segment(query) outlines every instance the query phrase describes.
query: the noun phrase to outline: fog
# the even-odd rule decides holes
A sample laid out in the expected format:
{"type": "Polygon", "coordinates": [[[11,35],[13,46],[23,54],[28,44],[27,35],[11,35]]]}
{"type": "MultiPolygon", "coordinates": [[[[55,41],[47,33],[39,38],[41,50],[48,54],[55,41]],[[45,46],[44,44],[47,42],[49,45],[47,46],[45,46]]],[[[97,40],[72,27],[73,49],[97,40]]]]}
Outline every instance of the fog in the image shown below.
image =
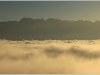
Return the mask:
{"type": "Polygon", "coordinates": [[[42,40],[44,41],[36,40],[26,40],[18,41],[4,40],[0,40],[0,74],[35,74],[96,74],[100,73],[100,40],[42,40]]]}

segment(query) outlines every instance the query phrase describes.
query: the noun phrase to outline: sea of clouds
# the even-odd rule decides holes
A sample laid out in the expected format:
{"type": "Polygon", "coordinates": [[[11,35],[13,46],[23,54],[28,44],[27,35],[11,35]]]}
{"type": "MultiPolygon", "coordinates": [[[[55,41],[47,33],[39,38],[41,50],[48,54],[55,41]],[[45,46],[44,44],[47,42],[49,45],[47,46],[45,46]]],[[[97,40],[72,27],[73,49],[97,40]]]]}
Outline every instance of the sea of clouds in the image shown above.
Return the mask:
{"type": "Polygon", "coordinates": [[[100,73],[100,40],[42,40],[44,41],[36,40],[26,40],[18,41],[4,40],[0,40],[0,74],[96,74],[100,73]]]}

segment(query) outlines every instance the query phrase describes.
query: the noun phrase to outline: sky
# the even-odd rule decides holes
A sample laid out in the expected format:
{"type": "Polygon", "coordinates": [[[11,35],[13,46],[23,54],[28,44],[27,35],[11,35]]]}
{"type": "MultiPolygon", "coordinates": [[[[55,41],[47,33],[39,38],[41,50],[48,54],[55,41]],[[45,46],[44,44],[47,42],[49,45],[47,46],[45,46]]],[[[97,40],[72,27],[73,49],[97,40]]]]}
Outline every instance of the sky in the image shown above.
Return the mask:
{"type": "Polygon", "coordinates": [[[19,21],[21,18],[26,17],[35,19],[40,18],[46,19],[51,18],[57,18],[63,20],[89,20],[91,21],[100,20],[100,1],[0,1],[0,22],[7,21],[19,21]]]}

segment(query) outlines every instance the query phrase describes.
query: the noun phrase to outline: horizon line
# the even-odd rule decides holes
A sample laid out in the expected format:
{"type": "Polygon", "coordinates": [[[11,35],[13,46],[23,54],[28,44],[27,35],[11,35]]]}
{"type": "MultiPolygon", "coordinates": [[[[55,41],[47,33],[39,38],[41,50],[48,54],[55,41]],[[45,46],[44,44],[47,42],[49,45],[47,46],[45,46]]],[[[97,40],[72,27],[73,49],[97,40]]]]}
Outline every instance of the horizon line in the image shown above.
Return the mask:
{"type": "Polygon", "coordinates": [[[70,20],[66,19],[54,18],[50,17],[52,18],[43,19],[45,18],[35,18],[27,17],[23,17],[19,20],[14,20],[4,21],[0,21],[1,22],[5,22],[14,21],[18,21],[18,23],[21,19],[26,18],[26,19],[30,18],[34,20],[38,19],[42,19],[46,21],[46,20],[51,19],[57,19],[63,21],[88,21],[93,22],[100,21],[100,20],[90,21],[92,20],[81,20],[83,19],[77,20],[70,20]]]}

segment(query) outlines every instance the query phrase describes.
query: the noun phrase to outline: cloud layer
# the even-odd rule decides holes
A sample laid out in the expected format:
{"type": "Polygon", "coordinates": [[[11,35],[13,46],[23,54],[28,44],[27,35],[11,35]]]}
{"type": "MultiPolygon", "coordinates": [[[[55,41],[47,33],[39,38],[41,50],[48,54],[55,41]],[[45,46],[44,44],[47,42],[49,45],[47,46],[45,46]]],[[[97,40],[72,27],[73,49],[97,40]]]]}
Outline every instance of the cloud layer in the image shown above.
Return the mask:
{"type": "Polygon", "coordinates": [[[100,45],[100,40],[43,40],[45,41],[34,40],[28,41],[30,40],[14,41],[4,40],[0,40],[0,73],[11,74],[11,73],[16,74],[38,74],[74,74],[92,74],[96,73],[96,74],[100,73],[100,45]]]}

